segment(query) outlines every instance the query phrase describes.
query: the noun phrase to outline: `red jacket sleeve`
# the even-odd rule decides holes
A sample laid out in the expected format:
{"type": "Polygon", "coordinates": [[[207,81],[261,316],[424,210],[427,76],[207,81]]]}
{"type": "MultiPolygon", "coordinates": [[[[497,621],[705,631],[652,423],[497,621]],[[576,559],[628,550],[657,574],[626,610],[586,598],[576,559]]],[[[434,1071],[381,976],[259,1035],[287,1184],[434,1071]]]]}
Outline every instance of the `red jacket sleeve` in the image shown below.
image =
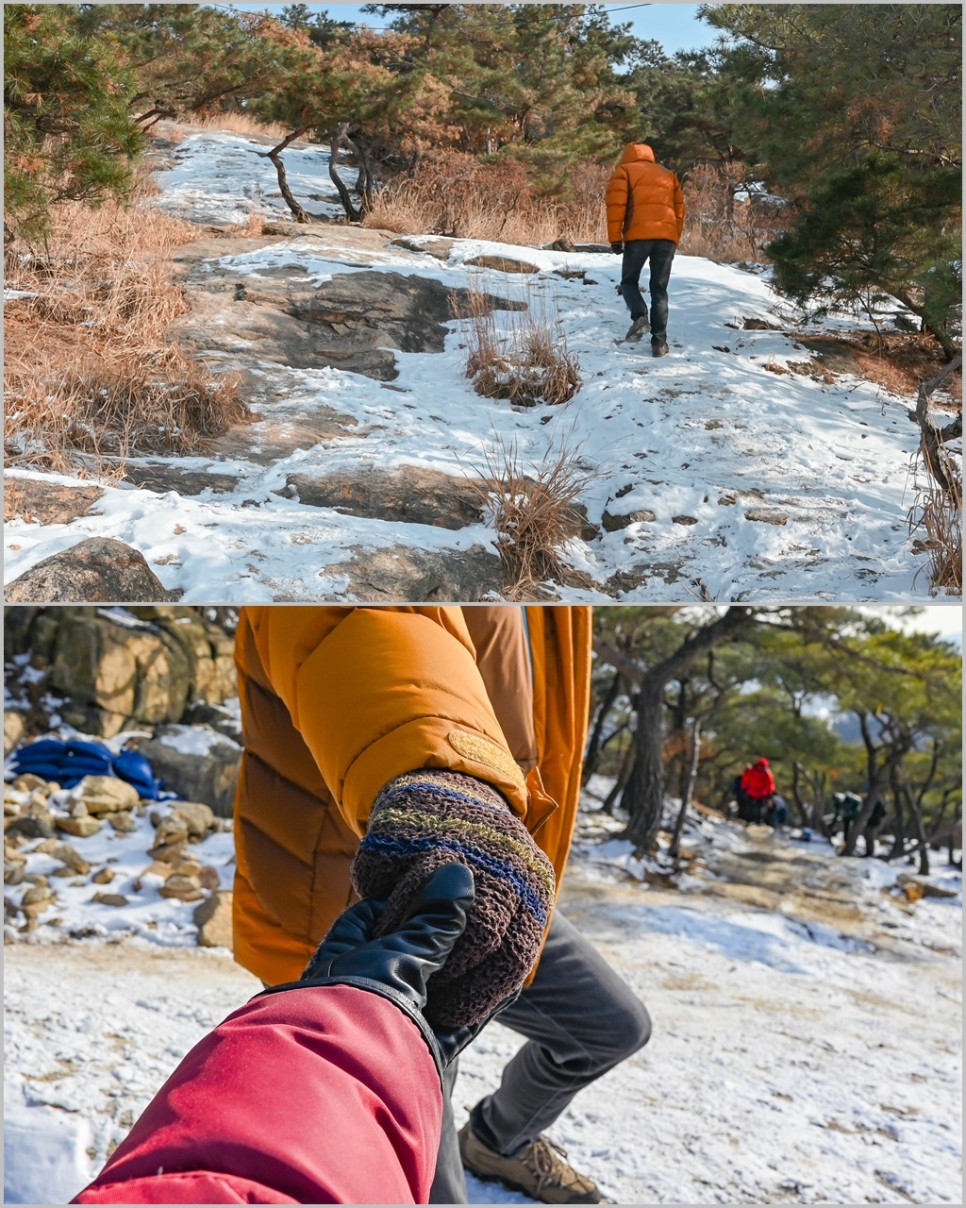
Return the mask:
{"type": "Polygon", "coordinates": [[[73,1203],[426,1203],[434,1173],[439,1141],[442,1105],[440,1081],[433,1059],[415,1024],[389,1000],[351,986],[293,989],[256,998],[231,1015],[189,1052],[94,1181],[74,1199],[73,1203]]]}

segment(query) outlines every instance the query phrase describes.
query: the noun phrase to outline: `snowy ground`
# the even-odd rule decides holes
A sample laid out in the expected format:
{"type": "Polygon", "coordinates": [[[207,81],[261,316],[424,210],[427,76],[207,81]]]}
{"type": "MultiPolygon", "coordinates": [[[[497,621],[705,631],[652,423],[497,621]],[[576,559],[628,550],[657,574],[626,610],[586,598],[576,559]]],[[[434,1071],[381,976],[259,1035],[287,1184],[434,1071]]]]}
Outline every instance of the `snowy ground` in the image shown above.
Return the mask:
{"type": "MultiPolygon", "coordinates": [[[[572,600],[907,601],[927,594],[907,523],[916,490],[909,471],[918,431],[909,420],[910,402],[859,378],[808,376],[813,354],[779,330],[744,330],[747,319],[799,331],[807,317],[793,314],[770,289],[765,274],[680,255],[671,281],[670,357],[653,361],[646,345],[620,345],[628,317],[615,293],[621,261],[610,254],[553,252],[457,240],[447,260],[389,245],[361,256],[346,249],[346,227],[314,227],[312,233],[221,259],[217,269],[250,284],[296,265],[310,282],[374,267],[436,279],[456,288],[472,282],[558,318],[569,349],[579,360],[584,385],[567,405],[522,408],[476,396],[463,374],[465,334],[455,320],[443,354],[396,354],[399,375],[390,391],[371,378],[330,368],[297,369],[264,364],[264,374],[286,390],[285,417],[295,425],[329,407],[357,424],[350,434],[302,446],[269,465],[256,455],[263,426],[250,428],[251,457],[180,459],[182,469],[217,472],[237,482],[193,495],[110,485],[91,514],[64,525],[13,520],[6,529],[6,576],[11,581],[42,559],[88,536],[113,536],[141,550],[166,588],[183,590],[182,602],[353,599],[344,564],[352,552],[393,549],[464,552],[474,544],[494,549],[496,532],[486,523],[458,530],[361,518],[280,496],[289,474],[418,466],[473,479],[500,446],[513,446],[524,469],[537,470],[568,445],[592,479],[581,497],[591,523],[635,513],[639,518],[592,541],[572,541],[565,558],[588,586],[565,589],[572,600]],[[539,275],[526,277],[466,267],[480,253],[508,255],[539,266],[539,275]]],[[[197,221],[228,222],[280,207],[273,168],[254,152],[265,149],[237,135],[187,135],[170,170],[158,174],[161,207],[197,221]]],[[[307,147],[288,151],[296,193],[317,213],[334,213],[326,151],[307,147]]],[[[812,328],[818,333],[868,326],[853,315],[838,315],[812,328]]],[[[37,478],[40,472],[21,468],[11,478],[37,478]]]]}
{"type": "MultiPolygon", "coordinates": [[[[613,821],[589,811],[584,817],[564,890],[563,907],[648,1004],[655,1030],[648,1048],[581,1093],[550,1134],[616,1203],[961,1203],[961,874],[939,871],[931,880],[960,896],[907,903],[894,889],[897,870],[879,861],[837,859],[826,845],[774,838],[768,830],[708,821],[691,828],[685,844],[699,856],[677,890],[646,887],[626,845],[615,839],[613,821]],[[775,907],[759,905],[766,890],[775,907]]],[[[260,985],[222,950],[195,949],[190,906],[160,898],[149,882],[135,893],[129,881],[147,862],[145,829],[74,842],[90,861],[110,861],[120,874],[112,886],[132,895],[129,908],[91,904],[90,891],[59,882],[57,917],[24,937],[8,926],[5,953],[5,1203],[65,1202],[90,1178],[186,1050],[260,985]]],[[[459,1123],[479,1096],[494,1088],[517,1039],[493,1024],[464,1056],[455,1098],[459,1123]]],[[[198,846],[198,857],[231,875],[230,837],[219,833],[198,846]]],[[[473,1203],[529,1203],[525,1197],[471,1178],[473,1203]]],[[[36,872],[46,857],[29,856],[36,872]]]]}

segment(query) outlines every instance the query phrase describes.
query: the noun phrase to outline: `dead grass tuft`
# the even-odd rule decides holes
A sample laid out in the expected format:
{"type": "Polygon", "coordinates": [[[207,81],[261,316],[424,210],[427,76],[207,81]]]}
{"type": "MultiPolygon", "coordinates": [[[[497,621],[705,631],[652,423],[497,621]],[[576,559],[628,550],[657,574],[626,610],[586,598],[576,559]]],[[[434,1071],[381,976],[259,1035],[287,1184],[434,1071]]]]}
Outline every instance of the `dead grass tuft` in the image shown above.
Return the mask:
{"type": "Polygon", "coordinates": [[[472,380],[475,391],[483,397],[505,399],[518,406],[555,405],[569,401],[581,385],[578,362],[567,349],[566,339],[557,316],[548,314],[532,297],[528,299],[527,310],[517,317],[510,312],[507,329],[501,333],[486,293],[480,287],[472,286],[468,289],[469,333],[466,362],[466,375],[472,380]]]}
{"type": "Polygon", "coordinates": [[[926,565],[932,594],[962,595],[962,413],[944,428],[936,427],[929,413],[929,398],[942,387],[949,391],[948,383],[961,377],[961,359],[958,355],[928,380],[920,383],[915,414],[921,435],[920,445],[912,464],[919,488],[916,502],[909,514],[910,532],[923,534],[914,540],[913,551],[928,556],[926,565]]]}
{"type": "Polygon", "coordinates": [[[147,455],[187,455],[206,451],[210,438],[247,419],[248,409],[241,400],[239,378],[213,375],[204,365],[190,361],[172,347],[147,356],[123,351],[111,361],[89,354],[69,365],[59,359],[8,375],[5,438],[8,464],[31,464],[62,471],[95,467],[99,475],[115,470],[129,457],[147,455]]]}
{"type": "Polygon", "coordinates": [[[226,238],[256,238],[262,236],[265,232],[265,227],[268,217],[264,211],[259,210],[251,212],[245,221],[232,225],[225,233],[226,238]]]}
{"type": "Polygon", "coordinates": [[[172,278],[171,255],[176,247],[197,238],[197,228],[146,206],[151,186],[144,184],[134,205],[91,209],[75,202],[57,208],[50,236],[39,246],[16,245],[7,256],[6,288],[20,295],[7,298],[4,319],[5,458],[8,464],[27,464],[82,476],[118,477],[120,459],[144,453],[183,454],[202,450],[211,436],[248,417],[236,380],[218,376],[186,358],[166,341],[168,327],[187,307],[181,288],[172,278]]]}
{"type": "Polygon", "coordinates": [[[946,492],[933,485],[922,489],[910,516],[910,532],[923,534],[914,540],[913,547],[915,552],[926,555],[929,583],[933,594],[946,594],[950,596],[962,596],[962,484],[956,480],[946,492]]]}
{"type": "Polygon", "coordinates": [[[566,438],[549,448],[543,462],[529,473],[524,470],[517,445],[499,438],[494,450],[488,451],[480,481],[470,483],[483,504],[492,510],[494,526],[499,535],[497,545],[504,571],[504,596],[511,601],[548,599],[548,586],[563,579],[565,571],[563,553],[567,543],[580,533],[582,518],[577,503],[580,495],[594,479],[594,474],[581,465],[579,447],[573,447],[566,438]]]}

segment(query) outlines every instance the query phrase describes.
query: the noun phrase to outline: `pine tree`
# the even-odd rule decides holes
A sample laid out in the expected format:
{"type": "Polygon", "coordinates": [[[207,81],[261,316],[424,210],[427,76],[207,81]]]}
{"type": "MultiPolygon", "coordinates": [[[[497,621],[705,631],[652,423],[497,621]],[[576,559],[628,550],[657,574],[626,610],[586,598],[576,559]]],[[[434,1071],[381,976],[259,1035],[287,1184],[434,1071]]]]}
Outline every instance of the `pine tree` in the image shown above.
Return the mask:
{"type": "Polygon", "coordinates": [[[95,205],[110,197],[125,198],[132,185],[132,164],[142,148],[142,135],[128,108],[137,88],[133,76],[121,63],[112,44],[87,36],[79,27],[77,9],[69,5],[5,5],[4,14],[5,108],[4,129],[5,239],[39,237],[48,229],[50,205],[63,200],[82,200],[95,205]]]}
{"type": "Polygon", "coordinates": [[[872,5],[705,5],[705,19],[731,36],[732,44],[720,53],[718,65],[736,80],[728,123],[747,146],[769,183],[798,207],[794,225],[769,250],[776,264],[776,283],[796,299],[874,303],[877,294],[893,295],[915,312],[950,356],[956,349],[953,324],[960,291],[961,221],[961,6],[944,4],[872,5]]]}

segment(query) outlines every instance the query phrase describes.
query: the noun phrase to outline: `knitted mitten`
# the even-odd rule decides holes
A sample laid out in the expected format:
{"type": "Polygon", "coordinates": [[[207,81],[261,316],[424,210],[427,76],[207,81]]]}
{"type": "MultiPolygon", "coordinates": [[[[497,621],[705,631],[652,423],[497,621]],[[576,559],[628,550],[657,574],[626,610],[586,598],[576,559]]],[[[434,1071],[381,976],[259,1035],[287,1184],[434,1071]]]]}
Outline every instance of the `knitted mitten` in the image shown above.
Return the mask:
{"type": "Polygon", "coordinates": [[[555,880],[552,866],[498,791],[472,776],[430,769],[399,776],[382,790],[373,805],[368,827],[352,865],[353,886],[361,897],[389,900],[377,930],[382,934],[394,930],[407,915],[418,892],[435,870],[454,860],[467,865],[474,874],[476,897],[465,931],[446,964],[430,981],[426,1016],[435,1027],[458,1028],[476,1022],[517,991],[536,962],[554,898],[555,880]]]}

